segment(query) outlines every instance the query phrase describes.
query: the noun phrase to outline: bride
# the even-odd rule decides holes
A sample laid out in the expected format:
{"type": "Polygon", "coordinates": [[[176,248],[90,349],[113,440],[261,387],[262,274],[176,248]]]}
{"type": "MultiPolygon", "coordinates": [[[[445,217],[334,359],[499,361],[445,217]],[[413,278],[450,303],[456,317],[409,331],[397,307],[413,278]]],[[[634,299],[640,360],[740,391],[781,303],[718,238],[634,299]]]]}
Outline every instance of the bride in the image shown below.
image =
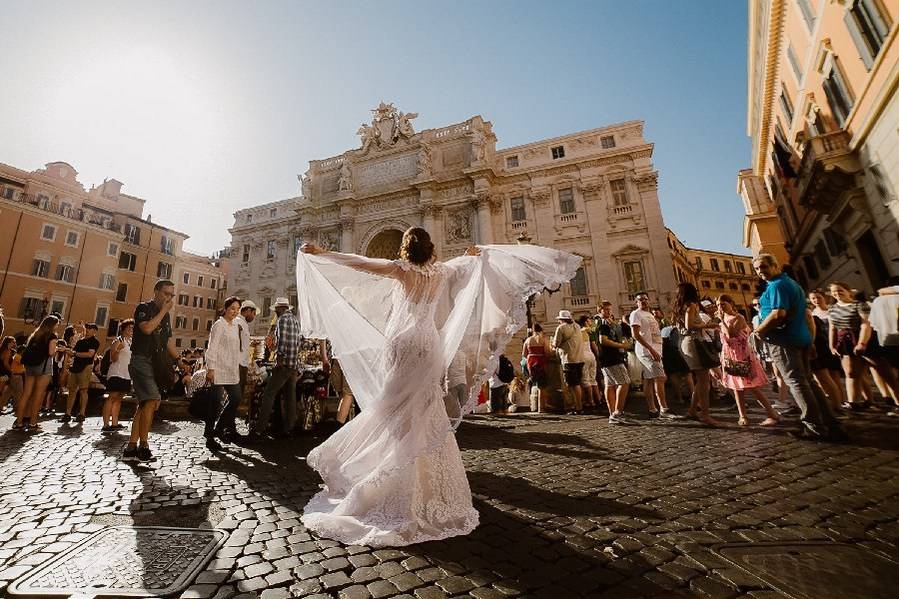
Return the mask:
{"type": "Polygon", "coordinates": [[[305,507],[302,522],[320,535],[346,543],[371,546],[399,546],[467,534],[479,524],[453,429],[475,405],[480,385],[496,370],[499,355],[524,322],[525,302],[533,293],[572,279],[582,259],[564,252],[535,246],[483,246],[469,248],[465,255],[443,263],[436,262],[430,235],[422,228],[410,228],[404,234],[398,260],[385,260],[327,251],[311,244],[303,245],[297,259],[298,314],[304,335],[328,339],[361,408],[360,414],[309,453],[307,461],[322,476],[324,487],[305,507]],[[460,397],[447,394],[448,378],[462,379],[468,391],[460,397]]]}

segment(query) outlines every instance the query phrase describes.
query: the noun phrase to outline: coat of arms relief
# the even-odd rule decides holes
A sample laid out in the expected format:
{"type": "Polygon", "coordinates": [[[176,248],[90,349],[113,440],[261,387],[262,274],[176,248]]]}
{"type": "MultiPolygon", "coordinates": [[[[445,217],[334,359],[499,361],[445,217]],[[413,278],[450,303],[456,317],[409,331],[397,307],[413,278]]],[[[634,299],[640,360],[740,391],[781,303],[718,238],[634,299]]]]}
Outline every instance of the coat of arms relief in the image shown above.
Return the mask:
{"type": "Polygon", "coordinates": [[[396,144],[399,140],[411,138],[415,133],[411,121],[418,117],[418,113],[405,113],[397,110],[392,103],[386,103],[382,101],[377,108],[372,110],[373,117],[370,124],[362,124],[356,134],[360,136],[362,153],[366,152],[373,147],[377,149],[387,148],[396,144]]]}

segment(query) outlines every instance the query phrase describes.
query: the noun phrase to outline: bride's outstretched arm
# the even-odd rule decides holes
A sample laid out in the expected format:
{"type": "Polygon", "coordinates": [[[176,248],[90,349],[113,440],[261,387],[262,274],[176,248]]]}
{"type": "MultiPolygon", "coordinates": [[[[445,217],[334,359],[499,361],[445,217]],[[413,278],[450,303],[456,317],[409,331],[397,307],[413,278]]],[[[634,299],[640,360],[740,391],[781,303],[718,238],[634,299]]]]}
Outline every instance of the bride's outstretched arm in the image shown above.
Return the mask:
{"type": "Polygon", "coordinates": [[[389,260],[365,257],[354,254],[349,254],[329,251],[313,244],[302,244],[300,251],[307,254],[316,255],[335,263],[349,267],[359,271],[386,277],[394,278],[398,278],[400,273],[400,269],[395,262],[389,260]]]}

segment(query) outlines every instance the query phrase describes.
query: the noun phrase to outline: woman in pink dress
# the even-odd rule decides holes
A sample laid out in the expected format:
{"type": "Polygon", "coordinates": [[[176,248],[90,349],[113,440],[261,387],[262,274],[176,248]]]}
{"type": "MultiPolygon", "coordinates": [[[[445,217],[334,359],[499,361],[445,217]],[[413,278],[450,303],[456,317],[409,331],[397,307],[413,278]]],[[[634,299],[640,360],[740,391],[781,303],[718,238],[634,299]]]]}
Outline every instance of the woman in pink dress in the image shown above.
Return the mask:
{"type": "Polygon", "coordinates": [[[717,298],[718,316],[721,321],[720,327],[722,343],[721,357],[723,374],[722,381],[725,387],[734,392],[739,413],[739,426],[746,426],[750,425],[745,406],[745,397],[747,392],[752,393],[767,413],[767,418],[759,424],[763,426],[773,426],[777,424],[780,416],[773,408],[761,390],[769,381],[759,358],[749,345],[748,340],[750,329],[744,317],[736,311],[733,300],[729,295],[722,295],[717,298]]]}

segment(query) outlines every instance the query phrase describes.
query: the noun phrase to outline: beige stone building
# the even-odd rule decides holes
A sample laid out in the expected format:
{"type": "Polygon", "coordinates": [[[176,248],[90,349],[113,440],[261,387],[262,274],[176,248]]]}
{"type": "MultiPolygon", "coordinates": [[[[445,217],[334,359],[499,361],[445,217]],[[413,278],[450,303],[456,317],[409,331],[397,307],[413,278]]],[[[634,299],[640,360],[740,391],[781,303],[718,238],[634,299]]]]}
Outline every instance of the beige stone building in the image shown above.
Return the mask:
{"type": "MultiPolygon", "coordinates": [[[[713,299],[722,294],[726,294],[732,297],[738,310],[748,314],[759,280],[752,267],[752,256],[688,247],[668,228],[668,245],[671,250],[674,273],[678,282],[688,282],[696,286],[702,296],[713,299]]],[[[672,307],[663,307],[667,312],[672,307]]]]}
{"type": "MultiPolygon", "coordinates": [[[[95,321],[101,328],[101,337],[115,336],[119,320],[132,317],[137,303],[152,296],[153,285],[160,277],[174,278],[183,270],[203,272],[208,286],[212,284],[209,262],[183,252],[182,245],[187,235],[143,218],[145,200],[121,192],[122,183],[112,179],[88,190],[78,181],[76,169],[64,162],[53,162],[38,170],[31,172],[0,163],[0,305],[4,306],[8,334],[30,333],[36,321],[51,312],[61,313],[64,323],[95,321]]],[[[216,289],[204,295],[203,309],[176,307],[172,318],[183,312],[201,320],[200,333],[214,313],[215,304],[207,306],[207,295],[218,298],[216,289]]],[[[185,339],[201,337],[189,327],[185,339]]],[[[216,288],[225,276],[216,268],[216,288]]]]}
{"type": "MultiPolygon", "coordinates": [[[[643,138],[643,122],[632,121],[498,150],[491,123],[478,116],[443,128],[415,132],[411,122],[418,114],[406,114],[383,102],[373,113],[371,122],[360,127],[361,146],[337,156],[311,161],[301,180],[300,196],[236,211],[232,235],[228,289],[257,302],[267,317],[274,296],[285,295],[296,301],[295,252],[304,239],[334,249],[379,257],[396,258],[403,230],[410,226],[423,226],[431,233],[441,259],[459,255],[471,244],[515,243],[519,240],[574,252],[584,257],[584,268],[558,293],[540,298],[533,307],[537,321],[552,321],[559,309],[593,313],[600,298],[611,300],[622,310],[631,308],[634,293],[647,290],[656,302],[670,304],[675,283],[657,191],[658,174],[652,163],[653,144],[643,138]]],[[[256,332],[261,332],[268,319],[262,318],[256,332]]]]}
{"type": "Polygon", "coordinates": [[[738,173],[738,189],[745,207],[744,244],[754,252],[769,251],[792,266],[799,282],[811,289],[839,279],[870,293],[899,271],[899,134],[899,101],[896,91],[899,81],[899,3],[895,0],[749,0],[748,108],[747,131],[753,142],[751,167],[738,173]]]}

